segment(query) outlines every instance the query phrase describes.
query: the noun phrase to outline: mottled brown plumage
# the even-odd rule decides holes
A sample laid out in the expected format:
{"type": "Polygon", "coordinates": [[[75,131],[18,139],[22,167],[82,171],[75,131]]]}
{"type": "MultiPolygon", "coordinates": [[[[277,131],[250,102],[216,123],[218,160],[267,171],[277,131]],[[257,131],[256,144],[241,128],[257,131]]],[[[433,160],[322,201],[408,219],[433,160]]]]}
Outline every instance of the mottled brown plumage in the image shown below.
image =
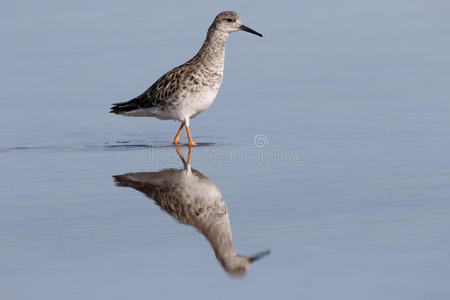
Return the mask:
{"type": "MultiPolygon", "coordinates": [[[[156,117],[164,120],[169,119],[181,121],[186,126],[190,145],[195,145],[191,138],[188,128],[190,119],[207,109],[213,103],[222,82],[226,39],[231,32],[242,30],[263,36],[255,31],[241,24],[239,17],[236,12],[229,11],[218,14],[209,28],[207,36],[200,50],[192,59],[168,72],[161,77],[142,94],[128,101],[113,104],[110,112],[130,116],[139,116],[156,117]]],[[[173,142],[178,143],[179,133],[173,142]]]]}

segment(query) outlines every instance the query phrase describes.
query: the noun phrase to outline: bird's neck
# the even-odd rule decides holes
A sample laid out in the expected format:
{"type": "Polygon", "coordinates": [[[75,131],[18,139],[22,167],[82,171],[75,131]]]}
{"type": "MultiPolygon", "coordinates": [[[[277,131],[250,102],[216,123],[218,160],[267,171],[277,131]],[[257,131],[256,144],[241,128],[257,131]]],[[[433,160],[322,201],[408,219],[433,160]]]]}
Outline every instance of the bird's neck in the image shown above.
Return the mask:
{"type": "Polygon", "coordinates": [[[207,36],[202,46],[197,55],[201,59],[204,64],[216,69],[223,69],[224,64],[225,48],[226,40],[229,34],[229,33],[224,32],[216,29],[214,25],[209,28],[207,36]]]}
{"type": "Polygon", "coordinates": [[[228,216],[226,215],[220,219],[212,224],[206,227],[202,232],[210,243],[213,249],[218,260],[222,262],[226,259],[232,256],[236,255],[232,242],[232,237],[230,224],[228,220],[228,216]]]}

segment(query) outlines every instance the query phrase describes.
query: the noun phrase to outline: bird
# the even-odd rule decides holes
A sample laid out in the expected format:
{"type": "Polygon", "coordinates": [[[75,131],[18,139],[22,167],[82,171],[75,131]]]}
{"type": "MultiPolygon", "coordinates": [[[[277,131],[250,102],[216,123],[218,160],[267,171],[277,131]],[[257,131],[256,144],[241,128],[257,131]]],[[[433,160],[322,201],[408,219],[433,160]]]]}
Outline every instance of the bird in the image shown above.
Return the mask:
{"type": "Polygon", "coordinates": [[[117,186],[134,188],[155,201],[155,203],[180,223],[193,226],[207,238],[213,248],[216,257],[226,272],[233,276],[241,276],[246,274],[251,263],[269,254],[269,249],[252,256],[245,256],[237,254],[233,246],[231,228],[227,206],[219,189],[210,179],[191,167],[190,160],[192,147],[189,148],[189,159],[185,160],[178,145],[177,152],[184,165],[184,169],[164,169],[157,172],[147,172],[129,173],[113,176],[117,186]]]}
{"type": "Polygon", "coordinates": [[[180,145],[180,136],[185,125],[188,139],[189,146],[197,146],[192,138],[189,126],[190,120],[210,107],[215,99],[222,82],[224,66],[225,44],[230,33],[238,31],[245,31],[263,37],[262,34],[242,24],[239,15],[233,11],[225,11],[218,14],[209,28],[204,43],[196,55],[185,63],[172,69],[162,76],[143,93],[129,101],[113,103],[110,112],[125,116],[148,117],[155,117],[162,120],[173,120],[182,122],[172,142],[176,145],[180,145]]]}

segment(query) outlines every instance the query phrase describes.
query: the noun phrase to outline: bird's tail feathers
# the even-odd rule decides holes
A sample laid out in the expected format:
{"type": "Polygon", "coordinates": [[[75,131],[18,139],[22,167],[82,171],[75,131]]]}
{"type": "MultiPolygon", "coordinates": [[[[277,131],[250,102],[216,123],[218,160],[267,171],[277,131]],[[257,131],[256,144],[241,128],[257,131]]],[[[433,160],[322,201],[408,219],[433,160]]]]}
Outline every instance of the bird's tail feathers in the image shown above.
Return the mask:
{"type": "Polygon", "coordinates": [[[121,102],[113,103],[110,109],[110,113],[121,114],[132,110],[135,109],[136,104],[132,102],[134,101],[127,101],[125,102],[121,102]]]}

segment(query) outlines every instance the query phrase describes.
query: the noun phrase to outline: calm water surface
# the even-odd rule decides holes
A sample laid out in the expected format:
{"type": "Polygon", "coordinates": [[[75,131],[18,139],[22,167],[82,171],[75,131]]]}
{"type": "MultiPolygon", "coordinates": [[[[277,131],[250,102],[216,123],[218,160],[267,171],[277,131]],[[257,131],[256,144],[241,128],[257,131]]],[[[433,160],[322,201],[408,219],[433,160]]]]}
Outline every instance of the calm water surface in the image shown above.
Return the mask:
{"type": "MultiPolygon", "coordinates": [[[[449,299],[450,237],[450,117],[450,49],[448,3],[443,1],[382,1],[374,2],[299,1],[276,5],[270,1],[250,3],[181,3],[114,2],[90,4],[52,2],[3,4],[0,14],[0,34],[3,41],[0,51],[0,163],[0,299],[117,299],[130,298],[171,299],[176,297],[234,299],[300,299],[449,299]],[[205,204],[218,193],[224,197],[220,209],[227,209],[233,248],[240,254],[248,257],[270,248],[271,254],[251,264],[246,276],[230,276],[215,246],[202,229],[174,215],[151,197],[149,189],[169,180],[162,176],[167,168],[185,177],[184,165],[170,143],[179,125],[173,122],[115,116],[107,113],[110,103],[136,96],[164,72],[194,55],[204,38],[205,32],[216,13],[229,8],[240,12],[243,23],[265,34],[263,39],[241,32],[229,36],[224,83],[214,105],[190,124],[194,137],[204,145],[193,149],[191,167],[201,173],[205,204]],[[127,188],[116,186],[114,176],[140,172],[146,174],[127,188]]],[[[173,204],[172,208],[185,213],[190,209],[173,204]]],[[[182,147],[183,156],[188,157],[188,147],[182,147]]],[[[212,205],[216,218],[224,218],[212,205]]],[[[179,187],[180,178],[169,183],[179,187]]]]}

